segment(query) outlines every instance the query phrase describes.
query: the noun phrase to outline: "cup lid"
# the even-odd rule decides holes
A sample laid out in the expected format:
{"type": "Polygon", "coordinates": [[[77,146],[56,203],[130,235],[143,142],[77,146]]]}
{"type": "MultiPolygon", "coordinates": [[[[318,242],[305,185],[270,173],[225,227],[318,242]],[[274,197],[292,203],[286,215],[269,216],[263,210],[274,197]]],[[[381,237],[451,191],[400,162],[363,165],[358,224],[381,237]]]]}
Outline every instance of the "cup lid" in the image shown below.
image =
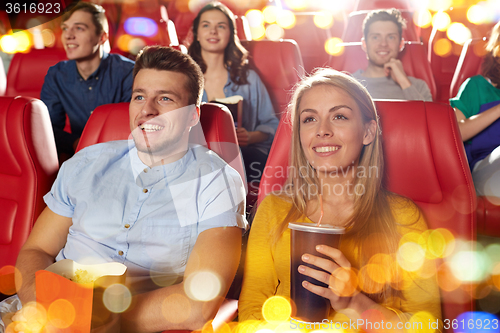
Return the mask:
{"type": "Polygon", "coordinates": [[[336,226],[325,224],[318,226],[317,225],[313,223],[296,222],[292,223],[289,223],[288,226],[291,229],[301,231],[318,233],[337,234],[344,234],[345,232],[345,228],[343,227],[336,226]]]}

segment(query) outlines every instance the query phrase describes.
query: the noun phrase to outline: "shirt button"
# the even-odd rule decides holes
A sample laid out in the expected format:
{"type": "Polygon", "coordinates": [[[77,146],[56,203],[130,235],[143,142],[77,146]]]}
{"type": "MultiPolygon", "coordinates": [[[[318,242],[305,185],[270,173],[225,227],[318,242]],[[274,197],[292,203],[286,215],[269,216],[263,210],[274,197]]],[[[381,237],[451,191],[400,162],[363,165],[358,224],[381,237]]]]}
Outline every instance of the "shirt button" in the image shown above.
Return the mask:
{"type": "Polygon", "coordinates": [[[125,224],[125,226],[124,227],[128,229],[129,227],[130,229],[130,224],[125,224]]]}
{"type": "Polygon", "coordinates": [[[92,90],[92,87],[89,87],[89,90],[92,90]]]}
{"type": "Polygon", "coordinates": [[[98,77],[96,77],[96,80],[98,80],[98,77]]]}
{"type": "Polygon", "coordinates": [[[119,251],[118,254],[121,256],[123,256],[124,252],[123,251],[119,251]]]}
{"type": "Polygon", "coordinates": [[[143,189],[143,192],[146,193],[148,192],[148,189],[143,189]]]}
{"type": "Polygon", "coordinates": [[[145,172],[143,173],[147,173],[148,171],[146,167],[143,171],[145,172]]]}

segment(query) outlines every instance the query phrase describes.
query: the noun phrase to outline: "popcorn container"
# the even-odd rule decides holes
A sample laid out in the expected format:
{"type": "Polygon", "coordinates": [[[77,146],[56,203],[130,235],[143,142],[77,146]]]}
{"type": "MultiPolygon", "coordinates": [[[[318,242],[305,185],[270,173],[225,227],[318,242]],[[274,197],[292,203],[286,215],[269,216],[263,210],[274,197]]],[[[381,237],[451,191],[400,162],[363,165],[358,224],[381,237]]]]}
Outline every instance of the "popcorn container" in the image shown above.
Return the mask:
{"type": "Polygon", "coordinates": [[[54,329],[58,332],[87,333],[92,330],[106,332],[120,332],[120,326],[119,313],[124,311],[131,302],[131,294],[124,285],[127,266],[119,263],[108,263],[93,265],[85,265],[79,264],[69,259],[64,259],[36,273],[36,299],[38,304],[42,305],[46,312],[47,319],[46,326],[49,332],[54,329]]]}

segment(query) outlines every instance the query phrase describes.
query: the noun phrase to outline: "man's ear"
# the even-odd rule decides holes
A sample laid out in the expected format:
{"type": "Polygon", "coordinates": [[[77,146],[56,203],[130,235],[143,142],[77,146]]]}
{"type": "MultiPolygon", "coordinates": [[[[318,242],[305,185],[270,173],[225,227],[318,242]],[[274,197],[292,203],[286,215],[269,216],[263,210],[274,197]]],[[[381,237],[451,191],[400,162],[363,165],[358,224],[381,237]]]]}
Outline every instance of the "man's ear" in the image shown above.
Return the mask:
{"type": "Polygon", "coordinates": [[[199,106],[195,106],[195,110],[193,110],[191,117],[189,126],[191,127],[195,126],[199,122],[200,116],[200,108],[199,106]]]}
{"type": "Polygon", "coordinates": [[[106,41],[107,41],[109,37],[108,32],[107,34],[104,30],[101,34],[99,41],[100,44],[103,45],[104,45],[106,41]]]}
{"type": "Polygon", "coordinates": [[[362,49],[366,54],[367,50],[366,43],[364,36],[361,40],[361,43],[362,49]]]}
{"type": "Polygon", "coordinates": [[[368,145],[373,142],[377,134],[377,124],[375,120],[371,120],[368,124],[365,125],[365,132],[363,140],[363,144],[366,145],[368,145]]]}
{"type": "Polygon", "coordinates": [[[405,46],[405,42],[404,38],[401,38],[399,49],[399,52],[402,52],[404,50],[405,46]]]}

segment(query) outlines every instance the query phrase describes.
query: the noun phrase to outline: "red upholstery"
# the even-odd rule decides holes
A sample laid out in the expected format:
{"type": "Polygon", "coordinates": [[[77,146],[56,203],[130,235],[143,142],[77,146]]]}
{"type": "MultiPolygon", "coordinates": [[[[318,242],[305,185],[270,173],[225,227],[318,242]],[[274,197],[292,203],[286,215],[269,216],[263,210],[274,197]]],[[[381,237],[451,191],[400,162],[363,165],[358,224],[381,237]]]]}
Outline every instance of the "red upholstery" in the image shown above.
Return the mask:
{"type": "MultiPolygon", "coordinates": [[[[191,130],[191,137],[190,141],[206,145],[207,147],[215,152],[241,174],[242,179],[246,179],[244,174],[243,167],[239,153],[234,125],[231,114],[226,108],[214,103],[204,103],[201,108],[201,114],[200,121],[202,132],[196,127],[191,130]],[[199,135],[204,133],[204,138],[199,135]]],[[[108,141],[129,139],[130,134],[129,119],[128,115],[129,109],[129,103],[117,103],[103,105],[96,108],[90,117],[85,127],[76,150],[77,151],[91,145],[108,141]]]]}
{"type": "MultiPolygon", "coordinates": [[[[215,152],[229,164],[239,172],[243,179],[246,179],[244,174],[242,162],[239,152],[234,124],[231,114],[226,107],[222,107],[218,104],[208,103],[204,103],[201,108],[200,124],[203,131],[194,127],[191,131],[192,135],[190,141],[201,143],[206,140],[208,148],[215,152]],[[198,136],[204,134],[204,139],[198,136]]],[[[77,150],[78,151],[90,145],[109,141],[129,139],[130,133],[128,110],[129,103],[105,104],[96,108],[90,117],[85,127],[78,145],[77,150]]],[[[237,311],[237,300],[232,300],[228,299],[224,301],[212,323],[215,330],[236,317],[237,311]]],[[[169,331],[172,332],[190,332],[188,331],[169,331]]]]}
{"type": "MultiPolygon", "coordinates": [[[[22,97],[0,97],[0,154],[2,158],[0,165],[0,209],[2,218],[0,220],[0,270],[6,265],[14,265],[20,249],[26,240],[37,217],[46,206],[42,197],[50,190],[58,169],[58,163],[55,143],[49,116],[46,106],[40,100],[22,97]]],[[[9,281],[13,286],[13,274],[9,281]]],[[[4,275],[0,271],[0,276],[4,275]]]]}
{"type": "MultiPolygon", "coordinates": [[[[424,80],[428,86],[432,94],[433,100],[436,98],[436,86],[429,62],[428,61],[424,45],[420,42],[405,42],[405,49],[400,53],[399,58],[403,65],[405,71],[408,76],[412,76],[424,80]]],[[[359,69],[363,69],[368,66],[368,62],[366,58],[366,54],[361,47],[361,42],[354,43],[344,43],[344,51],[342,55],[335,57],[333,56],[329,66],[340,71],[346,71],[352,73],[359,69]]]]}
{"type": "Polygon", "coordinates": [[[38,98],[39,99],[45,76],[49,68],[50,67],[63,60],[67,60],[65,51],[58,49],[33,49],[28,53],[16,53],[13,57],[7,75],[7,87],[5,95],[8,96],[15,96],[20,95],[38,98]]]}
{"type": "Polygon", "coordinates": [[[304,68],[300,51],[296,42],[292,40],[282,40],[278,41],[263,40],[259,41],[242,41],[243,46],[249,51],[251,68],[255,69],[266,86],[271,98],[276,113],[278,117],[284,112],[289,101],[289,91],[304,75],[304,68]]]}
{"type": "Polygon", "coordinates": [[[481,74],[481,65],[483,61],[484,47],[488,40],[486,37],[484,38],[472,39],[467,41],[464,45],[453,76],[450,87],[450,97],[455,97],[458,93],[460,87],[465,80],[470,77],[481,74]]]}
{"type": "MultiPolygon", "coordinates": [[[[371,10],[360,10],[362,11],[351,12],[348,19],[342,38],[343,42],[359,42],[363,36],[362,24],[367,14],[371,10]]],[[[406,10],[400,10],[403,18],[405,18],[407,22],[407,28],[403,30],[403,38],[407,41],[419,41],[418,29],[413,22],[413,12],[406,10]]],[[[385,8],[392,8],[390,7],[379,7],[376,9],[385,8]]]]}
{"type": "Polygon", "coordinates": [[[366,10],[374,10],[384,8],[392,8],[410,10],[411,6],[410,1],[406,0],[357,0],[354,9],[355,11],[366,10]]]}
{"type": "Polygon", "coordinates": [[[434,77],[436,83],[437,93],[436,101],[448,104],[450,96],[450,87],[452,80],[458,61],[459,57],[452,52],[445,56],[439,56],[434,51],[434,46],[437,41],[443,38],[446,38],[446,32],[437,30],[436,28],[433,28],[429,39],[428,53],[428,57],[434,77]]]}
{"type": "MultiPolygon", "coordinates": [[[[476,217],[475,212],[476,196],[454,113],[450,106],[438,103],[415,101],[377,101],[376,105],[380,115],[383,139],[388,190],[409,197],[421,208],[430,228],[448,228],[458,239],[475,240],[476,217]]],[[[291,125],[282,119],[272,147],[260,185],[259,202],[272,190],[278,190],[285,180],[282,170],[287,167],[291,140],[291,125]]],[[[473,301],[461,288],[453,292],[442,292],[443,317],[452,320],[465,311],[473,311],[473,301]]]]}
{"type": "Polygon", "coordinates": [[[3,61],[0,61],[0,96],[4,96],[5,94],[7,82],[7,79],[3,63],[3,61]]]}

